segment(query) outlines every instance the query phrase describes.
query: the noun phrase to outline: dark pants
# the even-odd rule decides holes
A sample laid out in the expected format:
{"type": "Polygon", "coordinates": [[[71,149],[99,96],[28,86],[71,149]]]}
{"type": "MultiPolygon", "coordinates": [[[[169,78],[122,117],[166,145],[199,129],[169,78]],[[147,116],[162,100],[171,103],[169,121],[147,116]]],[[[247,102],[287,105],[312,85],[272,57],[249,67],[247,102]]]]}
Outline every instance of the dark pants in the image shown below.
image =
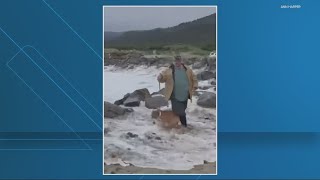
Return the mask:
{"type": "Polygon", "coordinates": [[[181,124],[185,127],[187,127],[187,123],[186,116],[179,116],[181,124]]]}
{"type": "Polygon", "coordinates": [[[187,127],[187,123],[185,109],[186,111],[187,105],[188,100],[182,102],[177,100],[173,98],[171,100],[172,106],[172,110],[175,114],[179,116],[181,124],[186,127],[187,127]]]}

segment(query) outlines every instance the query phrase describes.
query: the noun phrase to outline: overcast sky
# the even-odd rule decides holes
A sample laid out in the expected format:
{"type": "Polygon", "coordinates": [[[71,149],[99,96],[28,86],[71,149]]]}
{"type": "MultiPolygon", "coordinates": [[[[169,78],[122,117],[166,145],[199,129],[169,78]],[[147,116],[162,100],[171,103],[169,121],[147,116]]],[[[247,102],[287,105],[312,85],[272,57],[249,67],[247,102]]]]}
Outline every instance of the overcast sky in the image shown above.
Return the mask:
{"type": "Polygon", "coordinates": [[[104,31],[109,31],[120,32],[132,30],[146,30],[153,29],[158,27],[163,28],[169,27],[177,25],[181,23],[190,21],[212,14],[216,12],[216,7],[104,7],[104,31]]]}

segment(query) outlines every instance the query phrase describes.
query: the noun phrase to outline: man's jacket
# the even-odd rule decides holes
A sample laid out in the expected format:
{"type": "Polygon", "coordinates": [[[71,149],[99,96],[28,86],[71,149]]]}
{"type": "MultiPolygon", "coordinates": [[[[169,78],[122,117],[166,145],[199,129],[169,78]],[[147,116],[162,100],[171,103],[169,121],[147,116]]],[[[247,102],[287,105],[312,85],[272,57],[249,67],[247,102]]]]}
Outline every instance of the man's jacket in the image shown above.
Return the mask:
{"type": "MultiPolygon", "coordinates": [[[[174,67],[172,64],[170,67],[165,70],[161,72],[162,77],[159,81],[162,83],[165,83],[165,96],[166,100],[169,100],[172,94],[174,87],[174,74],[173,76],[174,71],[174,67]]],[[[185,68],[189,83],[189,99],[192,100],[192,96],[194,88],[198,87],[198,83],[196,75],[193,72],[190,68],[184,65],[182,66],[185,68]]]]}

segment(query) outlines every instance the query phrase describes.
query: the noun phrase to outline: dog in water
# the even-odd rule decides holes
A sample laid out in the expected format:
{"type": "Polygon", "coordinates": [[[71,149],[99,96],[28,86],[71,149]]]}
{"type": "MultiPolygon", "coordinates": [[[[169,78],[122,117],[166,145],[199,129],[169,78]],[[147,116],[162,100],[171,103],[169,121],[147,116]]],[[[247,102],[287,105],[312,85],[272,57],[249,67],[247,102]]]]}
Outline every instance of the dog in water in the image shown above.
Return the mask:
{"type": "Polygon", "coordinates": [[[152,112],[152,118],[156,119],[157,124],[158,124],[163,127],[171,129],[174,128],[179,128],[180,124],[180,118],[176,114],[171,111],[168,111],[156,110],[152,112]]]}

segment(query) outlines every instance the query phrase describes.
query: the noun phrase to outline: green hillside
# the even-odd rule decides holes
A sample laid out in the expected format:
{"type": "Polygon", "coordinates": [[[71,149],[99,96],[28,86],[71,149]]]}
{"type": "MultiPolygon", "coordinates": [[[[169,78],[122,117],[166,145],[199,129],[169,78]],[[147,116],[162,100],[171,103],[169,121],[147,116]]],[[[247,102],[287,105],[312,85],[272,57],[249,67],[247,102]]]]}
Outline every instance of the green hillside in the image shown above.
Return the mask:
{"type": "Polygon", "coordinates": [[[152,49],[165,50],[165,48],[171,45],[181,44],[186,45],[194,46],[206,50],[215,50],[216,44],[215,45],[216,37],[216,13],[190,22],[182,23],[176,26],[167,28],[159,28],[151,30],[139,31],[131,31],[125,32],[115,38],[108,38],[108,32],[105,33],[105,48],[130,49],[140,49],[145,50],[152,49]]]}

